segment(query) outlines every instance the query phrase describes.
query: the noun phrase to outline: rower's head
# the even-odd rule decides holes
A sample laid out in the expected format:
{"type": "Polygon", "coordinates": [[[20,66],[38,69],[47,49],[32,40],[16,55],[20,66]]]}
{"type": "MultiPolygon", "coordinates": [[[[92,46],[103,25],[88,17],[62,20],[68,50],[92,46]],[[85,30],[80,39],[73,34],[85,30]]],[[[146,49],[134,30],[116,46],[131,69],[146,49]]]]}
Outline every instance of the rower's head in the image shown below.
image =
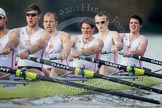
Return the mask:
{"type": "Polygon", "coordinates": [[[94,31],[95,31],[95,27],[94,20],[92,18],[88,17],[86,18],[84,18],[80,23],[81,30],[83,38],[84,37],[91,37],[92,36],[94,31]]]}
{"type": "Polygon", "coordinates": [[[143,20],[142,19],[139,15],[133,15],[131,16],[130,16],[129,20],[129,24],[130,32],[139,32],[141,27],[142,27],[143,20]]]}
{"type": "Polygon", "coordinates": [[[44,29],[50,33],[51,33],[56,30],[57,25],[58,23],[57,18],[55,13],[51,12],[47,12],[47,14],[46,12],[43,18],[43,23],[44,29]]]}
{"type": "Polygon", "coordinates": [[[5,29],[6,28],[7,18],[6,11],[5,13],[4,9],[0,8],[0,30],[5,29]]]}
{"type": "Polygon", "coordinates": [[[34,4],[32,4],[28,6],[25,11],[26,13],[26,20],[29,26],[33,26],[38,25],[39,21],[39,20],[41,17],[41,9],[39,8],[40,7],[34,4]]]}
{"type": "Polygon", "coordinates": [[[102,32],[108,29],[109,22],[109,18],[104,14],[102,13],[97,13],[95,17],[95,23],[97,28],[99,32],[102,32]]]}

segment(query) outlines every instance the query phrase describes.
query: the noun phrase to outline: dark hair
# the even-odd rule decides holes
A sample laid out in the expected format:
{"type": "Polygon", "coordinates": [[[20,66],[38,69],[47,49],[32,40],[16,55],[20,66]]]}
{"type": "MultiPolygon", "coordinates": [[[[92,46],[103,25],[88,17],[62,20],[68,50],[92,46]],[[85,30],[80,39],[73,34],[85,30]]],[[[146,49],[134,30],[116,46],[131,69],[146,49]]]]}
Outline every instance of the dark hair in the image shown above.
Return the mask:
{"type": "Polygon", "coordinates": [[[41,10],[37,5],[33,4],[32,4],[28,6],[27,7],[25,11],[28,12],[34,10],[38,12],[38,16],[39,15],[41,14],[41,10]]]}
{"type": "Polygon", "coordinates": [[[140,25],[142,25],[143,21],[141,17],[138,15],[132,15],[129,19],[130,21],[131,18],[136,19],[139,21],[140,25]]]}
{"type": "Polygon", "coordinates": [[[95,15],[100,17],[105,16],[107,21],[109,21],[109,20],[108,16],[101,12],[99,12],[95,15]]]}
{"type": "Polygon", "coordinates": [[[93,28],[95,27],[94,19],[90,18],[91,17],[87,17],[83,19],[82,19],[80,23],[80,27],[82,27],[82,24],[85,23],[90,25],[92,29],[93,28]]]}

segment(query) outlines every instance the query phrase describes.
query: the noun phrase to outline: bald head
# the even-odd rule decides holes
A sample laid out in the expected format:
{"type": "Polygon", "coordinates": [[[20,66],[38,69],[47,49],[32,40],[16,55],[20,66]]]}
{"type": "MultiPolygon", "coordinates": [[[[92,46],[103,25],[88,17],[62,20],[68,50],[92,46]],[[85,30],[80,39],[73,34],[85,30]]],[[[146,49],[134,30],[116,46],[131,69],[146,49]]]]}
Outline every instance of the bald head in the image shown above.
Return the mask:
{"type": "Polygon", "coordinates": [[[45,30],[51,33],[56,30],[57,22],[56,16],[55,13],[49,12],[48,12],[44,15],[43,20],[43,25],[45,30]]]}

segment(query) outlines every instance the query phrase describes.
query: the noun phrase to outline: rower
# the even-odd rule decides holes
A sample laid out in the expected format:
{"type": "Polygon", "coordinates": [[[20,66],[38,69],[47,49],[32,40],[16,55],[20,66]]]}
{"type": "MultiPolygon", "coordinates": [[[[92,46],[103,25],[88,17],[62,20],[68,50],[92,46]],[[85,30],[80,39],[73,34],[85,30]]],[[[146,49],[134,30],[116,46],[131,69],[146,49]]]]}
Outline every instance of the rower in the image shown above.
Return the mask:
{"type": "MultiPolygon", "coordinates": [[[[45,58],[49,59],[54,62],[59,63],[66,65],[69,65],[69,56],[71,49],[71,44],[70,35],[67,33],[62,31],[58,31],[56,27],[57,27],[58,22],[56,16],[56,14],[51,12],[47,12],[47,14],[46,12],[43,18],[43,23],[44,29],[50,33],[50,37],[51,35],[49,42],[48,40],[48,44],[45,49],[43,58],[45,58]],[[53,60],[51,59],[55,59],[55,60],[53,60]],[[56,60],[56,59],[60,59],[58,60],[56,60]]],[[[43,68],[44,74],[45,72],[47,76],[53,77],[62,75],[66,73],[68,71],[57,68],[45,65],[43,65],[44,70],[43,68]]]]}
{"type": "Polygon", "coordinates": [[[135,58],[128,58],[132,55],[140,56],[144,56],[145,53],[147,48],[148,43],[148,39],[143,35],[140,34],[140,30],[142,26],[142,22],[143,22],[141,17],[137,15],[134,15],[130,17],[129,21],[129,25],[130,33],[121,33],[120,36],[122,40],[123,44],[124,55],[123,56],[121,60],[121,63],[120,64],[128,66],[132,66],[131,65],[142,68],[143,67],[142,65],[142,61],[134,59],[135,58]]]}
{"type": "Polygon", "coordinates": [[[82,35],[76,36],[71,37],[72,45],[72,51],[71,55],[74,59],[73,60],[70,64],[71,66],[76,67],[84,67],[94,71],[97,71],[97,64],[89,62],[84,60],[80,60],[77,58],[79,55],[83,55],[92,57],[97,58],[99,57],[99,53],[100,53],[103,47],[103,42],[99,39],[98,39],[93,36],[93,32],[95,31],[95,27],[93,19],[89,18],[87,18],[83,19],[80,23],[80,24],[82,35]]]}
{"type": "MultiPolygon", "coordinates": [[[[107,54],[103,54],[101,53],[100,57],[99,59],[108,61],[113,63],[117,63],[118,59],[117,55],[117,51],[120,51],[122,48],[122,43],[117,31],[113,31],[108,28],[110,22],[108,16],[104,15],[106,14],[101,13],[97,13],[95,17],[95,23],[98,30],[98,33],[94,35],[97,38],[101,39],[103,41],[104,45],[103,49],[102,47],[102,52],[107,51],[111,51],[112,53],[107,54]]],[[[114,72],[118,71],[118,69],[107,66],[102,65],[99,70],[99,73],[104,75],[109,74],[109,75],[114,73],[114,72]]]]}
{"type": "Polygon", "coordinates": [[[32,61],[26,60],[27,56],[32,55],[30,56],[42,58],[43,54],[43,49],[46,45],[47,44],[50,37],[49,33],[44,30],[43,29],[39,27],[39,20],[41,16],[41,11],[39,7],[37,5],[33,4],[27,7],[25,13],[26,11],[26,16],[27,26],[19,28],[13,30],[11,37],[12,37],[9,41],[6,47],[6,48],[13,49],[16,47],[18,51],[19,56],[18,63],[18,67],[19,69],[23,69],[25,68],[33,72],[38,73],[42,75],[43,75],[42,70],[42,64],[36,63],[32,61]]]}
{"type": "MultiPolygon", "coordinates": [[[[5,47],[10,38],[9,34],[11,34],[11,30],[8,29],[6,25],[7,21],[7,16],[5,11],[1,8],[0,9],[0,52],[1,50],[0,59],[0,66],[4,66],[12,68],[15,68],[16,52],[15,49],[10,50],[9,48],[5,49],[5,47]]],[[[10,79],[8,78],[12,79],[14,76],[11,75],[11,76],[8,74],[0,72],[0,79],[10,79]]]]}

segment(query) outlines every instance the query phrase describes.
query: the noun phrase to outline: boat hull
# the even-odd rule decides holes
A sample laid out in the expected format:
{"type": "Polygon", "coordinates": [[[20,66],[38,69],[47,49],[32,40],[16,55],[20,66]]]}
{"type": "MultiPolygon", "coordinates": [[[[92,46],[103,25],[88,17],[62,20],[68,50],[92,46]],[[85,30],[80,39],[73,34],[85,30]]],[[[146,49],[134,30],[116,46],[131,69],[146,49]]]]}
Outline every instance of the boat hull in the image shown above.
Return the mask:
{"type": "MultiPolygon", "coordinates": [[[[81,94],[86,92],[85,90],[73,87],[62,85],[55,83],[44,81],[31,81],[33,82],[29,82],[29,84],[25,85],[21,84],[17,84],[16,87],[8,87],[4,88],[4,84],[0,84],[0,99],[4,99],[19,98],[40,98],[49,96],[53,96],[62,94],[67,95],[74,95],[81,94]]],[[[137,89],[135,88],[121,84],[115,83],[108,81],[100,79],[90,79],[87,81],[81,82],[81,81],[77,83],[81,83],[89,85],[106,89],[111,90],[120,90],[133,89],[137,89]]],[[[140,84],[147,86],[151,86],[155,85],[160,84],[162,83],[162,79],[145,76],[141,76],[137,79],[127,79],[127,81],[128,81],[140,84]]]]}

